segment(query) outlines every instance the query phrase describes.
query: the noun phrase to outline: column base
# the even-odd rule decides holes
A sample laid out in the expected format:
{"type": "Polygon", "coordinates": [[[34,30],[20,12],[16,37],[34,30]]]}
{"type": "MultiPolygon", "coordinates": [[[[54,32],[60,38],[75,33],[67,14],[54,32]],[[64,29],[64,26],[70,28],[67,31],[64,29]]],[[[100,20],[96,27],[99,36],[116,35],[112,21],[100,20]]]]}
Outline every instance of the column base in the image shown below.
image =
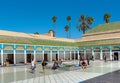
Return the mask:
{"type": "Polygon", "coordinates": [[[16,66],[16,64],[13,65],[16,66]]]}

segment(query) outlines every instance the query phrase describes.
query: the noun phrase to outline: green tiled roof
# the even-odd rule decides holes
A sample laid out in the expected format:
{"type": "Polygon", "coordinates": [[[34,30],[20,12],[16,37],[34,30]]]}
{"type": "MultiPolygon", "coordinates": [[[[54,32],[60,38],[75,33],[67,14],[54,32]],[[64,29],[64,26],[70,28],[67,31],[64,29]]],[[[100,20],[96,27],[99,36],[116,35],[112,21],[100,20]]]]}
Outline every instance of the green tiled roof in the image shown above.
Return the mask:
{"type": "Polygon", "coordinates": [[[88,34],[91,33],[95,33],[108,31],[115,30],[120,30],[120,22],[112,22],[114,23],[102,24],[101,24],[88,32],[88,34]]]}
{"type": "Polygon", "coordinates": [[[48,40],[38,39],[31,38],[19,37],[8,36],[4,36],[0,35],[0,43],[7,43],[20,44],[25,44],[38,45],[46,45],[59,46],[75,46],[75,44],[71,42],[67,42],[57,41],[48,40]]]}
{"type": "Polygon", "coordinates": [[[80,47],[89,46],[98,46],[105,45],[103,46],[110,45],[120,45],[120,39],[111,39],[107,40],[103,40],[91,41],[87,41],[75,43],[78,44],[76,45],[80,47]]]}

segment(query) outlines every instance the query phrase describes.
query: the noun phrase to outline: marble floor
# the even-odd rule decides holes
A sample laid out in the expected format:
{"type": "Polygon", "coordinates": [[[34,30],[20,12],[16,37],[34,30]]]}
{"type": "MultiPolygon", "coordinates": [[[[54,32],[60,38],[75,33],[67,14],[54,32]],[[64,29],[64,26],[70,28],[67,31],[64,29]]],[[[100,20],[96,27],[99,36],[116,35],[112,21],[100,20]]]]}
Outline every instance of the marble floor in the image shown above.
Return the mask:
{"type": "MultiPolygon", "coordinates": [[[[51,67],[53,63],[49,63],[47,69],[45,69],[45,73],[43,73],[42,69],[41,64],[38,64],[36,70],[34,74],[33,74],[29,72],[30,70],[31,65],[30,67],[30,65],[22,66],[18,66],[4,67],[0,67],[0,83],[120,83],[120,81],[108,82],[102,81],[108,78],[107,77],[109,78],[109,75],[112,81],[112,79],[114,80],[113,78],[116,78],[114,77],[112,78],[112,76],[114,76],[113,74],[111,76],[111,73],[114,73],[115,71],[116,75],[120,73],[117,72],[119,72],[120,68],[120,61],[106,61],[108,62],[100,61],[91,61],[89,66],[85,70],[80,67],[76,67],[75,69],[65,70],[67,69],[63,69],[53,70],[49,68],[51,67]],[[98,80],[100,81],[97,81],[98,80]]],[[[77,64],[78,64],[78,61],[72,61],[72,63],[77,64]]],[[[119,77],[120,75],[118,75],[119,77]]]]}

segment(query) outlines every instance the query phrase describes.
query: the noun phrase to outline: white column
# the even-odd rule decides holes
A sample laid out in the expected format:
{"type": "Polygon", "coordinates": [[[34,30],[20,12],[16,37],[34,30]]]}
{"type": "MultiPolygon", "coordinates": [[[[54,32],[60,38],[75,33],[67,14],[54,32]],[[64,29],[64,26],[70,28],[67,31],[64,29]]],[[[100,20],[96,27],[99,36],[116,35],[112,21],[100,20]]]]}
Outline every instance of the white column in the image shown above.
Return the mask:
{"type": "Polygon", "coordinates": [[[71,59],[71,50],[70,52],[70,61],[71,59]]]}
{"type": "Polygon", "coordinates": [[[74,52],[74,60],[75,62],[76,55],[75,54],[75,50],[74,52]]]}
{"type": "Polygon", "coordinates": [[[52,61],[52,50],[50,50],[50,61],[52,61]]]}
{"type": "Polygon", "coordinates": [[[78,52],[78,61],[80,57],[79,52],[78,50],[77,54],[78,52]]]}
{"type": "Polygon", "coordinates": [[[36,61],[36,50],[34,50],[34,61],[36,61]]]}
{"type": "Polygon", "coordinates": [[[59,60],[59,51],[57,51],[58,57],[58,62],[59,60]]]}
{"type": "Polygon", "coordinates": [[[43,57],[42,55],[44,61],[44,49],[42,52],[43,57]]]}
{"type": "Polygon", "coordinates": [[[112,49],[110,49],[110,59],[112,62],[112,49]]]}
{"type": "Polygon", "coordinates": [[[3,47],[1,50],[1,66],[3,66],[3,47]]]}
{"type": "Polygon", "coordinates": [[[94,61],[95,59],[95,54],[93,48],[92,50],[92,54],[94,61]]]}
{"type": "Polygon", "coordinates": [[[86,50],[84,50],[84,59],[86,59],[86,50]]]}
{"type": "Polygon", "coordinates": [[[24,64],[27,64],[27,60],[26,53],[26,49],[24,49],[24,64]]]}
{"type": "Polygon", "coordinates": [[[64,62],[65,60],[65,50],[64,52],[64,62]]]}
{"type": "Polygon", "coordinates": [[[103,60],[103,53],[101,48],[100,53],[100,60],[103,60]]]}
{"type": "Polygon", "coordinates": [[[14,54],[14,65],[16,65],[16,52],[15,48],[13,52],[14,54]]]}

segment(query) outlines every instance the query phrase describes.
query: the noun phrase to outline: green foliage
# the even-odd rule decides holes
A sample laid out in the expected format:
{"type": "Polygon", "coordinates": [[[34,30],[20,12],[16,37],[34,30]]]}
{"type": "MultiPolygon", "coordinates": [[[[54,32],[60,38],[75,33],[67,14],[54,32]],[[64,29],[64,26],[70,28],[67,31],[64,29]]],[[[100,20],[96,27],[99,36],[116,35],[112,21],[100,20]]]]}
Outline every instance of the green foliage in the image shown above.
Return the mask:
{"type": "Polygon", "coordinates": [[[86,15],[82,14],[79,18],[78,22],[79,20],[79,22],[77,26],[78,31],[80,31],[80,29],[83,33],[84,35],[85,33],[89,28],[90,30],[90,25],[92,24],[94,20],[93,17],[86,17],[86,15]]]}
{"type": "Polygon", "coordinates": [[[40,33],[38,32],[33,33],[38,35],[40,33]]]}
{"type": "Polygon", "coordinates": [[[104,14],[104,21],[107,23],[111,22],[110,21],[111,15],[109,13],[105,13],[107,14],[104,14]]]}
{"type": "Polygon", "coordinates": [[[67,24],[65,27],[65,31],[68,32],[69,30],[69,26],[67,24]]]}
{"type": "Polygon", "coordinates": [[[71,20],[71,16],[67,16],[67,18],[66,18],[69,23],[71,20]]]}
{"type": "Polygon", "coordinates": [[[55,16],[54,17],[53,15],[52,20],[54,23],[57,21],[57,17],[55,16]]]}

